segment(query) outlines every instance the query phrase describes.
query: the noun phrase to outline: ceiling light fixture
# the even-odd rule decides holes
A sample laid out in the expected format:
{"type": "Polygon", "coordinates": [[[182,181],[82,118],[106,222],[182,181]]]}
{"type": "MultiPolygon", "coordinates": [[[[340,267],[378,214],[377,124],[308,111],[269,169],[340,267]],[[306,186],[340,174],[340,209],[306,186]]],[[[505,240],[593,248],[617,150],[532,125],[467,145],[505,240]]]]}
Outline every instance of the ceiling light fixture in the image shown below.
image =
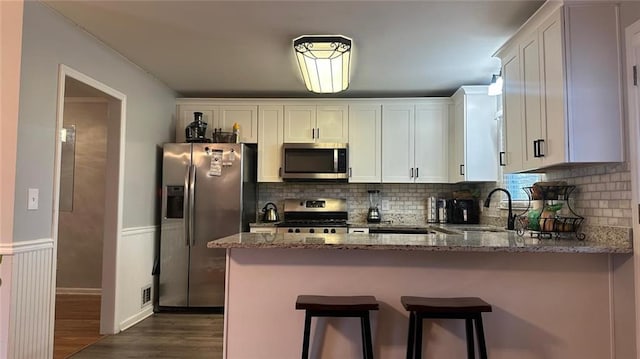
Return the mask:
{"type": "Polygon", "coordinates": [[[343,91],[348,88],[350,79],[350,63],[352,47],[352,39],[341,35],[303,35],[293,40],[294,51],[303,79],[308,90],[317,93],[335,93],[343,91]]]}
{"type": "Polygon", "coordinates": [[[488,95],[490,96],[494,96],[502,94],[503,80],[500,72],[500,74],[496,75],[495,73],[492,77],[492,79],[491,83],[488,88],[488,95]]]}

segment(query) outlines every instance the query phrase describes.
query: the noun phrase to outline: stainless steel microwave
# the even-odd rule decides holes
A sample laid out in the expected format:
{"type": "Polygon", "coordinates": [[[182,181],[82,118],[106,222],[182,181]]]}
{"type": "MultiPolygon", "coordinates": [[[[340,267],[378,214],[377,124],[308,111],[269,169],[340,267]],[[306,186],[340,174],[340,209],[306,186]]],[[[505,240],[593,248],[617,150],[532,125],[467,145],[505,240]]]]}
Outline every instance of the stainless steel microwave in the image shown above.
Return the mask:
{"type": "Polygon", "coordinates": [[[287,180],[348,180],[348,145],[341,143],[284,143],[282,154],[282,179],[287,180]]]}

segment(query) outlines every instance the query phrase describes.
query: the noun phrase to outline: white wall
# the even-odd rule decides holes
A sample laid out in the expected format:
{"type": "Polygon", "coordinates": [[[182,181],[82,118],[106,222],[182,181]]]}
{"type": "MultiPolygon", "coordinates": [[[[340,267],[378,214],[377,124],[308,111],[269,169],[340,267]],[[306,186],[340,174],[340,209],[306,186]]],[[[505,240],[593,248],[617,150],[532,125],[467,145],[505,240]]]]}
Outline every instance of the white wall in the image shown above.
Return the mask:
{"type": "MultiPolygon", "coordinates": [[[[52,229],[55,137],[59,64],[64,64],[122,93],[127,96],[124,178],[123,228],[155,225],[158,220],[156,216],[157,175],[159,171],[157,145],[172,140],[176,93],[115,52],[60,16],[41,2],[25,2],[22,17],[15,9],[9,16],[5,16],[5,8],[21,8],[23,4],[2,2],[3,76],[5,72],[5,33],[16,36],[18,24],[5,31],[4,19],[22,19],[22,54],[20,66],[16,60],[7,72],[20,73],[18,110],[12,113],[17,116],[17,153],[15,176],[1,176],[15,182],[13,213],[13,231],[8,240],[10,248],[22,243],[49,239],[53,237],[52,229]],[[38,188],[40,192],[40,208],[36,211],[26,211],[26,194],[28,188],[38,188]]],[[[139,263],[153,263],[154,247],[151,241],[137,242],[138,236],[127,236],[117,245],[123,249],[131,248],[137,251],[117,263],[118,273],[142,270],[138,267],[139,263]]],[[[46,338],[52,335],[50,331],[39,334],[40,341],[35,338],[26,344],[17,327],[9,327],[10,343],[23,343],[33,353],[47,353],[51,344],[46,338]]],[[[117,323],[140,313],[140,307],[130,314],[125,309],[134,307],[128,303],[139,303],[140,292],[118,292],[117,323]]],[[[1,345],[7,326],[8,303],[4,300],[10,290],[3,285],[0,290],[0,358],[12,355],[2,352],[7,346],[1,345]]],[[[20,313],[44,313],[50,304],[27,300],[18,293],[11,297],[12,303],[27,303],[20,313]]],[[[33,273],[23,273],[22,276],[51,276],[51,268],[27,267],[33,273]]],[[[3,105],[2,136],[3,169],[12,162],[4,162],[5,137],[16,137],[5,131],[5,114],[3,105]]],[[[12,359],[24,358],[39,359],[40,355],[33,356],[17,348],[12,359]]],[[[44,315],[39,322],[30,325],[49,327],[50,316],[44,315]]],[[[6,87],[4,75],[2,89],[18,90],[18,81],[6,87]]],[[[14,325],[23,322],[18,313],[11,313],[14,325]]],[[[145,285],[149,278],[140,278],[140,283],[127,283],[134,286],[145,285]]],[[[4,210],[6,187],[2,182],[2,201],[4,210]]],[[[18,35],[16,50],[20,59],[20,41],[18,35]]],[[[145,274],[150,273],[152,268],[149,264],[145,274]]],[[[15,38],[11,37],[8,44],[14,44],[15,38]]],[[[6,218],[3,211],[2,222],[6,218]]]]}
{"type": "Polygon", "coordinates": [[[7,256],[8,248],[13,239],[13,211],[15,176],[16,146],[16,136],[18,119],[20,58],[21,52],[23,5],[22,0],[14,1],[0,1],[0,42],[2,46],[0,53],[0,160],[0,168],[0,255],[6,255],[0,265],[0,279],[2,283],[0,287],[0,358],[5,358],[8,354],[9,317],[12,264],[12,256],[7,256]]]}
{"type": "Polygon", "coordinates": [[[127,95],[127,113],[123,228],[156,224],[156,174],[158,170],[156,162],[156,145],[171,140],[175,105],[175,93],[112,50],[94,39],[41,3],[37,2],[26,2],[24,8],[24,20],[18,136],[18,151],[15,195],[17,199],[26,198],[27,188],[40,188],[40,209],[36,211],[26,211],[26,201],[16,200],[14,214],[14,241],[49,237],[51,233],[54,153],[58,65],[64,64],[127,95]]]}

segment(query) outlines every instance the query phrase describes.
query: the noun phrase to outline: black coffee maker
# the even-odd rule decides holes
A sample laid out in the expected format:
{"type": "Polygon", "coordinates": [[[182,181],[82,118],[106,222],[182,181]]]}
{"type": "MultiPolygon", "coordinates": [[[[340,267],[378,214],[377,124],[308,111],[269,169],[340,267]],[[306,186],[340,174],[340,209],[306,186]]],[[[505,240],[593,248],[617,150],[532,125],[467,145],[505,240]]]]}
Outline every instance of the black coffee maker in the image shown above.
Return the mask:
{"type": "Polygon", "coordinates": [[[191,143],[196,142],[211,142],[211,140],[206,137],[207,122],[206,124],[203,120],[203,112],[194,112],[194,121],[189,124],[185,129],[185,133],[186,141],[191,143]]]}
{"type": "Polygon", "coordinates": [[[448,223],[457,224],[479,224],[479,202],[475,199],[449,199],[447,202],[447,213],[448,223]]]}

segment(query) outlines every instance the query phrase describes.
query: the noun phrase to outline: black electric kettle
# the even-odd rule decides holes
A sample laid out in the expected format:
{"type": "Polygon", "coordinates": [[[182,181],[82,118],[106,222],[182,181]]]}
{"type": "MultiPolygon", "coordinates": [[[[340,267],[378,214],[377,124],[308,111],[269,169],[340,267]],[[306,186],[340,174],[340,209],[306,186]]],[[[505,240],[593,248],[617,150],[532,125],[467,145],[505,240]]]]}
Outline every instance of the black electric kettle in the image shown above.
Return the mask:
{"type": "Polygon", "coordinates": [[[278,217],[277,206],[273,203],[268,201],[262,209],[262,221],[265,222],[275,222],[279,221],[279,215],[278,217]]]}

